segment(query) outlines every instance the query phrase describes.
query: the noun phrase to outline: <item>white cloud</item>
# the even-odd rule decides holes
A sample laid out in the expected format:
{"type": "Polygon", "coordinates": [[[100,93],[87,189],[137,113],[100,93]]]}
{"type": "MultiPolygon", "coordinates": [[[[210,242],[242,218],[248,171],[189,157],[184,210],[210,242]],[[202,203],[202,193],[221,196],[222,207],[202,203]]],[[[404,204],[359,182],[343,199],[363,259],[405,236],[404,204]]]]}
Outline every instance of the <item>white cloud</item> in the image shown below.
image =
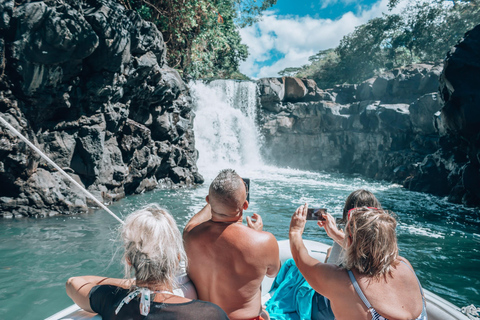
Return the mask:
{"type": "MultiPolygon", "coordinates": [[[[309,16],[302,17],[280,16],[270,11],[265,12],[262,20],[254,25],[241,29],[240,32],[243,42],[249,46],[249,58],[240,65],[240,71],[248,76],[253,78],[272,77],[278,76],[278,72],[287,67],[299,67],[308,63],[308,57],[322,50],[336,47],[343,36],[353,31],[355,27],[364,23],[373,18],[381,16],[383,12],[388,12],[388,0],[380,0],[367,10],[359,10],[358,14],[347,12],[337,20],[323,19],[316,19],[309,16]],[[275,59],[275,53],[284,56],[279,59],[275,59]]],[[[339,0],[327,0],[327,2],[337,1],[339,0]]]]}

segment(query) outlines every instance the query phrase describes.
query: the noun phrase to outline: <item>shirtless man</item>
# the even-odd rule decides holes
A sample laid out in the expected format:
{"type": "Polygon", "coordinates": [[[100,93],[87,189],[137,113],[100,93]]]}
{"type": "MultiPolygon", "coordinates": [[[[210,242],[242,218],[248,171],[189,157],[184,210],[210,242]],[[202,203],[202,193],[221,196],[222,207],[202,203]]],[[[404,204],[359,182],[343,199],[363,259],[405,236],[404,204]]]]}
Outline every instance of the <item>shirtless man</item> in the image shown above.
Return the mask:
{"type": "Polygon", "coordinates": [[[243,213],[248,207],[248,202],[246,198],[246,186],[240,176],[233,169],[227,169],[220,172],[211,184],[206,199],[207,205],[190,220],[184,230],[185,247],[188,259],[188,275],[196,287],[198,298],[218,305],[225,311],[230,319],[268,319],[268,315],[262,310],[261,301],[261,283],[265,275],[272,277],[276,275],[280,267],[278,243],[271,233],[262,231],[263,225],[261,218],[258,214],[254,214],[252,219],[247,217],[247,226],[242,225],[243,213]]]}

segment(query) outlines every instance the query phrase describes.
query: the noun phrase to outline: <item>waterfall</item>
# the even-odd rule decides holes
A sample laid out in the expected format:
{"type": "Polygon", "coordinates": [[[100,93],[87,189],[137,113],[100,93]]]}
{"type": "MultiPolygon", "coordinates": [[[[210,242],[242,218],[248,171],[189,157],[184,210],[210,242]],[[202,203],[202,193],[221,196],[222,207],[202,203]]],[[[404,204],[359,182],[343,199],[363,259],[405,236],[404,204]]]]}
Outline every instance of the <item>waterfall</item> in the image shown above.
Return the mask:
{"type": "Polygon", "coordinates": [[[215,176],[220,169],[229,168],[239,169],[258,168],[262,163],[259,149],[261,143],[256,125],[257,89],[255,82],[228,80],[216,80],[207,84],[199,81],[189,83],[194,101],[195,120],[194,127],[196,148],[199,152],[199,158],[197,164],[201,173],[208,177],[215,176]]]}

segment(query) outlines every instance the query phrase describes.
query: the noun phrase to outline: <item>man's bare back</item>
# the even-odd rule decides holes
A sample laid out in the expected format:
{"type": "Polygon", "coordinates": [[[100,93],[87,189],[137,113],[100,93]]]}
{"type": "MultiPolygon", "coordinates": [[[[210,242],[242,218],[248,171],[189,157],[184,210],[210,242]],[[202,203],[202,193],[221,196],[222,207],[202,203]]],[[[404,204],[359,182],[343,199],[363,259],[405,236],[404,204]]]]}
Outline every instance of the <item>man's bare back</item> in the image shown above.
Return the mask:
{"type": "Polygon", "coordinates": [[[188,274],[196,287],[199,299],[212,302],[219,306],[226,312],[230,319],[251,319],[261,314],[261,283],[265,275],[272,277],[276,275],[280,267],[278,243],[271,233],[260,231],[262,227],[260,215],[253,215],[257,222],[248,221],[249,227],[242,225],[242,213],[247,207],[245,188],[236,191],[237,205],[232,205],[232,199],[226,201],[211,188],[207,200],[209,204],[192,218],[185,228],[184,233],[185,246],[188,259],[188,274]]]}

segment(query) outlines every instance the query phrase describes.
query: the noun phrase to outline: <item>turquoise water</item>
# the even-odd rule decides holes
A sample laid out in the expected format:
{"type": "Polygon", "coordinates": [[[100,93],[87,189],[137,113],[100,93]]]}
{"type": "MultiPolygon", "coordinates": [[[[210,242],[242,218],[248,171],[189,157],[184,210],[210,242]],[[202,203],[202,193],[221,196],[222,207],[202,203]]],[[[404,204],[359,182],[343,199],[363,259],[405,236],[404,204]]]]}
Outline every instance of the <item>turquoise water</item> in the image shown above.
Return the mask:
{"type": "MultiPolygon", "coordinates": [[[[397,230],[401,254],[409,259],[416,271],[424,287],[459,306],[474,304],[480,307],[480,275],[477,270],[480,265],[480,243],[475,240],[474,233],[478,232],[480,223],[476,210],[448,203],[444,199],[424,194],[407,191],[396,185],[334,174],[316,173],[267,167],[256,170],[238,170],[242,176],[251,178],[251,205],[245,214],[260,213],[264,222],[264,229],[271,232],[279,239],[287,238],[290,218],[296,207],[305,202],[315,206],[325,207],[336,216],[340,216],[345,198],[352,191],[358,188],[366,188],[375,193],[384,206],[396,213],[399,224],[397,230]]],[[[68,306],[72,303],[64,291],[64,283],[70,276],[91,274],[117,277],[122,275],[116,230],[119,223],[102,210],[93,213],[72,217],[57,217],[42,219],[28,219],[0,220],[0,314],[2,319],[43,319],[68,306]]],[[[112,205],[110,209],[122,217],[140,206],[152,202],[159,203],[168,209],[175,217],[181,230],[190,216],[203,207],[208,185],[214,175],[212,170],[207,176],[206,185],[195,188],[171,190],[159,190],[136,196],[132,196],[112,205]]],[[[309,222],[303,238],[331,242],[325,232],[317,227],[313,222],[309,222]]]]}
{"type": "MultiPolygon", "coordinates": [[[[397,185],[337,174],[316,173],[265,166],[261,158],[262,140],[255,125],[256,103],[256,85],[252,82],[215,81],[207,86],[201,83],[190,83],[195,103],[195,143],[200,155],[198,166],[206,181],[205,185],[187,189],[161,190],[129,197],[111,205],[110,209],[121,217],[148,203],[156,202],[167,208],[175,218],[181,230],[189,219],[204,206],[209,184],[221,168],[233,167],[243,177],[251,179],[250,208],[245,212],[247,216],[255,212],[262,216],[265,230],[271,232],[279,239],[286,239],[291,215],[299,205],[308,202],[311,206],[327,208],[330,213],[339,218],[347,195],[356,189],[364,188],[374,192],[385,208],[395,212],[399,221],[397,231],[401,253],[411,261],[424,287],[459,306],[474,304],[480,307],[480,235],[479,210],[452,204],[438,197],[407,191],[397,185]]],[[[119,223],[104,211],[89,214],[38,219],[0,220],[0,319],[43,319],[72,304],[65,292],[64,283],[70,276],[87,275],[122,276],[117,230],[119,223]]],[[[307,222],[304,238],[332,243],[324,231],[313,222],[307,222]]]]}

